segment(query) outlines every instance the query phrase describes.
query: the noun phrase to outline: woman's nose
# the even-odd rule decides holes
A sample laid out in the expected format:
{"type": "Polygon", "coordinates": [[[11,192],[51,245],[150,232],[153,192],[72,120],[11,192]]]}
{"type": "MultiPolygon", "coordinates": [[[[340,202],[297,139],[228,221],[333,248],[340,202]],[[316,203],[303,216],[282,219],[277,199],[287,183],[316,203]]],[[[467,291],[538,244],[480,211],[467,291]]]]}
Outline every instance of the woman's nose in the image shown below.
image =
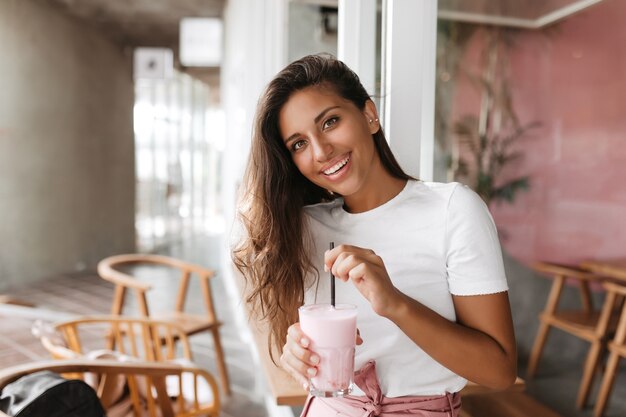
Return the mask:
{"type": "Polygon", "coordinates": [[[313,147],[314,156],[317,161],[322,161],[322,162],[327,160],[331,157],[333,148],[331,143],[321,138],[316,137],[311,140],[313,147]]]}

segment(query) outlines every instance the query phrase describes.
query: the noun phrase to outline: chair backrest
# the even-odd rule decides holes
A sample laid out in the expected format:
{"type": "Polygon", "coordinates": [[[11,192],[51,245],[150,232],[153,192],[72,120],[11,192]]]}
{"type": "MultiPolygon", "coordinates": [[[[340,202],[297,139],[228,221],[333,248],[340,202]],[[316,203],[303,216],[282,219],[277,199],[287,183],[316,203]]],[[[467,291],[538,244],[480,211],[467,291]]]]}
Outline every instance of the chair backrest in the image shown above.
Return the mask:
{"type": "Polygon", "coordinates": [[[111,315],[125,315],[124,306],[127,292],[135,296],[138,310],[130,313],[176,323],[182,328],[187,336],[209,331],[213,339],[216,363],[225,394],[230,394],[230,383],[223,348],[221,344],[219,330],[222,323],[217,319],[209,280],[216,274],[210,269],[174,258],[156,255],[134,254],[107,257],[98,263],[98,273],[104,279],[113,283],[115,287],[111,315]],[[147,293],[153,286],[153,282],[162,283],[165,290],[152,292],[158,300],[151,299],[152,304],[149,309],[147,293]],[[170,273],[172,268],[180,273],[180,277],[177,289],[172,288],[170,273]],[[204,302],[204,308],[195,304],[186,306],[186,301],[204,302]],[[175,305],[168,309],[166,304],[175,298],[175,305]],[[192,292],[193,299],[187,300],[188,292],[192,292]],[[151,311],[155,304],[159,304],[155,311],[151,311]],[[146,281],[145,276],[150,273],[150,279],[146,281]],[[178,291],[176,297],[171,296],[174,291],[178,291]],[[138,275],[136,267],[140,270],[138,275]],[[133,272],[128,272],[131,267],[133,272]],[[163,275],[164,269],[167,274],[163,275]]]}
{"type": "Polygon", "coordinates": [[[54,324],[54,327],[58,334],[62,335],[64,343],[60,343],[44,332],[40,337],[42,343],[55,359],[70,359],[80,357],[92,352],[104,349],[111,350],[146,361],[160,361],[181,358],[192,360],[192,354],[187,336],[179,326],[173,323],[143,318],[115,316],[86,316],[54,324]],[[179,354],[177,349],[182,350],[179,354]]]}
{"type": "Polygon", "coordinates": [[[208,320],[216,321],[213,299],[209,281],[216,274],[213,270],[174,258],[165,256],[145,254],[126,254],[108,257],[98,263],[98,273],[102,278],[115,284],[115,294],[111,311],[113,315],[123,314],[124,298],[127,290],[134,291],[140,314],[146,317],[151,316],[147,301],[146,292],[153,288],[153,284],[138,279],[130,273],[122,270],[131,266],[144,265],[172,268],[179,271],[180,277],[175,304],[171,310],[181,313],[185,311],[185,305],[191,277],[197,277],[200,282],[200,288],[205,306],[208,320]]]}
{"type": "MultiPolygon", "coordinates": [[[[128,387],[133,410],[136,416],[163,417],[206,415],[215,416],[219,414],[220,404],[217,385],[212,376],[204,370],[191,366],[170,363],[138,362],[126,362],[80,359],[72,360],[40,361],[3,369],[0,373],[0,390],[10,383],[25,375],[45,370],[63,374],[92,373],[98,375],[100,382],[123,375],[128,378],[128,387]],[[213,393],[212,398],[208,401],[201,401],[199,393],[201,384],[211,389],[213,393]],[[172,394],[168,388],[171,381],[167,378],[173,378],[173,386],[178,388],[177,392],[185,394],[177,396],[175,400],[171,400],[172,394]],[[189,380],[192,384],[186,384],[183,380],[185,376],[190,376],[189,380]],[[144,389],[139,389],[140,383],[145,384],[144,389]]],[[[97,387],[96,392],[100,395],[102,390],[97,387]]],[[[0,412],[0,417],[7,417],[5,413],[0,412]]]]}
{"type": "Polygon", "coordinates": [[[612,282],[608,281],[603,284],[606,290],[622,296],[626,296],[626,282],[612,282]]]}
{"type": "Polygon", "coordinates": [[[567,279],[572,279],[578,283],[581,299],[583,311],[587,314],[593,313],[594,309],[591,294],[590,283],[596,283],[600,284],[604,279],[596,274],[578,268],[573,266],[544,262],[535,262],[532,267],[535,271],[554,277],[553,284],[545,311],[548,314],[553,314],[558,307],[559,298],[564,284],[567,279]]]}

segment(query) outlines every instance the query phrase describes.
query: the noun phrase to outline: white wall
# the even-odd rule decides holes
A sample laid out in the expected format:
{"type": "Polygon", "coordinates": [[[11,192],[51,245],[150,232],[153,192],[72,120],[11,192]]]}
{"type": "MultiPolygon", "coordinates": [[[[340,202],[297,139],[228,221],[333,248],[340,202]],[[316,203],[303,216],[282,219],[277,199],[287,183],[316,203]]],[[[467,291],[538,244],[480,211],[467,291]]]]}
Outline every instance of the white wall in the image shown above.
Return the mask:
{"type": "Polygon", "coordinates": [[[0,69],[0,237],[0,288],[94,266],[99,259],[113,253],[134,249],[134,155],[132,122],[133,88],[129,57],[90,28],[62,15],[42,2],[5,0],[0,3],[0,50],[2,54],[0,69]]]}

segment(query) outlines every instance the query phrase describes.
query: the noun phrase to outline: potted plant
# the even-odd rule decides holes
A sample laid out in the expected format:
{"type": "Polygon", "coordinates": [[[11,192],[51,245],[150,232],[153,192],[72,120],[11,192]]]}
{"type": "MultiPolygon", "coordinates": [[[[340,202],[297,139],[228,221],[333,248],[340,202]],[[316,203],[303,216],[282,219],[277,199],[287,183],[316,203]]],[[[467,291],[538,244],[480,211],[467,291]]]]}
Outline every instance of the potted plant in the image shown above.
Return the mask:
{"type": "MultiPolygon", "coordinates": [[[[477,115],[464,115],[453,124],[451,138],[449,148],[448,166],[451,177],[472,187],[488,205],[493,201],[513,201],[518,192],[528,189],[530,181],[528,176],[522,176],[503,181],[501,175],[504,168],[523,157],[523,153],[513,146],[523,139],[529,137],[528,132],[541,125],[537,122],[521,124],[514,111],[509,76],[509,60],[508,53],[513,44],[515,30],[496,27],[481,27],[479,33],[484,35],[484,46],[479,74],[465,73],[480,92],[481,100],[477,115]]],[[[468,37],[476,33],[476,26],[471,30],[454,28],[460,24],[449,24],[446,30],[442,44],[447,48],[461,48],[452,55],[456,57],[453,62],[454,68],[445,68],[445,63],[440,64],[440,74],[448,74],[448,79],[438,81],[449,81],[449,74],[456,74],[460,66],[460,56],[468,41],[468,37]],[[462,39],[450,41],[449,34],[465,34],[462,39]]],[[[438,105],[449,109],[451,103],[440,100],[438,105]]],[[[439,125],[445,126],[439,113],[439,125]]],[[[446,132],[446,128],[440,128],[439,132],[446,132]]],[[[448,97],[452,88],[448,87],[448,97]]]]}

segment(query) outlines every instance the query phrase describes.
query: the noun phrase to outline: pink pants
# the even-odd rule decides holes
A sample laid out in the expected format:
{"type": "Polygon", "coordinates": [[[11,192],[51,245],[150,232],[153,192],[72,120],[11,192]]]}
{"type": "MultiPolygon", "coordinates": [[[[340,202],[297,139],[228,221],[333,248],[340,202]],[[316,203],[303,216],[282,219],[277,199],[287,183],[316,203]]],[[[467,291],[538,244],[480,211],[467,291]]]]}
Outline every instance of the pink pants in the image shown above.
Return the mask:
{"type": "Polygon", "coordinates": [[[461,406],[461,398],[459,393],[448,393],[438,396],[408,396],[392,398],[388,398],[382,395],[375,369],[375,361],[370,361],[360,370],[355,373],[354,382],[364,392],[366,396],[349,396],[342,398],[325,398],[308,396],[301,417],[394,417],[398,416],[437,417],[458,417],[461,406]]]}

